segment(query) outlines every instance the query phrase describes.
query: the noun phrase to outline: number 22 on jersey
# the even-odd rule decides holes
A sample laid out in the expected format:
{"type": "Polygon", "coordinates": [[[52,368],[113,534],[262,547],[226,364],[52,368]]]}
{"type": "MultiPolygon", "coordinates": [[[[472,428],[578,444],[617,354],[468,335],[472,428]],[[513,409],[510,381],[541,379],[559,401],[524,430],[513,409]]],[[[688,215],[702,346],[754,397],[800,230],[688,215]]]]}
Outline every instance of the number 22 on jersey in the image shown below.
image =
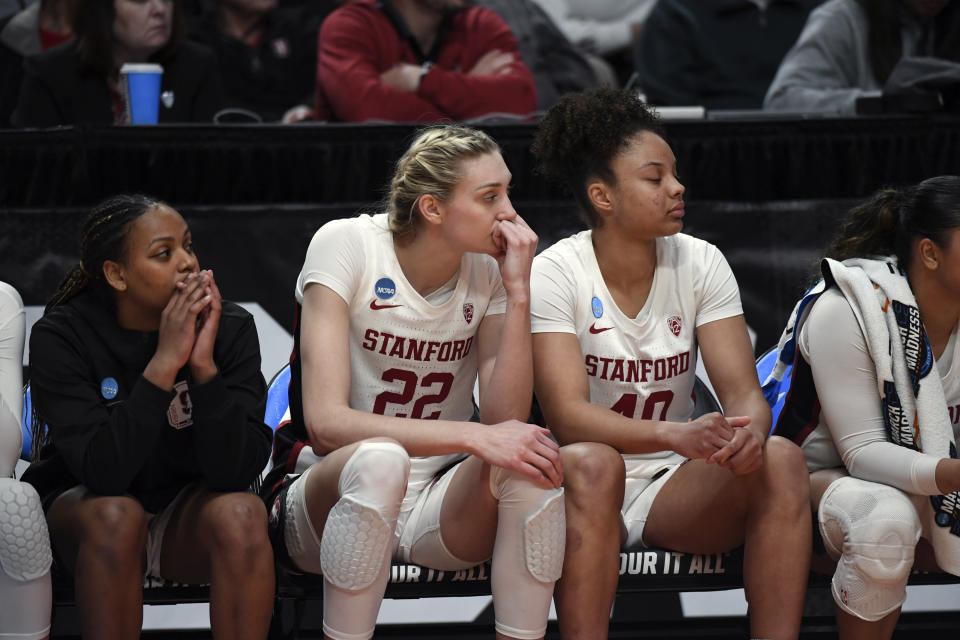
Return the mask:
{"type": "Polygon", "coordinates": [[[392,367],[382,374],[381,379],[386,382],[401,382],[403,386],[399,391],[384,391],[376,396],[372,413],[385,415],[388,404],[399,405],[393,415],[397,417],[409,417],[417,419],[439,419],[442,411],[436,410],[424,416],[426,405],[442,403],[447,397],[454,382],[454,374],[447,372],[432,372],[420,379],[416,372],[392,367]],[[422,393],[413,405],[412,410],[408,413],[405,408],[412,402],[419,389],[422,393]]]}

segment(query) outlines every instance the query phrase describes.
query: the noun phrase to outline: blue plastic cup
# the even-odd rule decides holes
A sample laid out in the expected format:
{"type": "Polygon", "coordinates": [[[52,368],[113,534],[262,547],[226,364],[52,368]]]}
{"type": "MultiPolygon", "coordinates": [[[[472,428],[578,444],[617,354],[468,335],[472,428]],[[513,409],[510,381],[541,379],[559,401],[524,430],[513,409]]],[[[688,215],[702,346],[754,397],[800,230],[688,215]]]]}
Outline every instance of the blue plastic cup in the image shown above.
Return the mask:
{"type": "Polygon", "coordinates": [[[157,124],[160,98],[163,67],[158,64],[136,63],[127,63],[121,66],[120,72],[124,89],[124,95],[130,124],[139,125],[157,124]]]}

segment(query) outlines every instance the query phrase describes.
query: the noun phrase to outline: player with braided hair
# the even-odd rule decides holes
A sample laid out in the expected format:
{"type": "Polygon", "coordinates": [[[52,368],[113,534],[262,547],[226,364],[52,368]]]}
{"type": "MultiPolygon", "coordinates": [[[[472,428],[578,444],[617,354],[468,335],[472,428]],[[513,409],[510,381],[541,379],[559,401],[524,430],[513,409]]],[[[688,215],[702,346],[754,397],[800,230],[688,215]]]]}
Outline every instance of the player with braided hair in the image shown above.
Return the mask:
{"type": "Polygon", "coordinates": [[[783,438],[768,438],[770,412],[757,381],[751,349],[734,276],[720,252],[711,244],[680,233],[685,211],[676,158],[663,136],[657,117],[630,92],[606,89],[565,96],[543,118],[533,149],[546,176],[570,189],[590,229],[558,242],[535,258],[532,277],[532,321],[536,392],[548,424],[561,444],[586,441],[606,443],[621,452],[627,469],[623,503],[607,503],[605,513],[584,529],[580,547],[568,546],[563,578],[557,589],[558,616],[564,638],[605,638],[608,610],[616,587],[616,552],[622,518],[628,547],[643,544],[689,553],[714,553],[745,545],[744,575],[753,638],[797,638],[810,557],[811,533],[803,457],[798,447],[783,438]],[[691,420],[698,345],[726,415],[713,413],[691,420]]]}
{"type": "Polygon", "coordinates": [[[38,457],[23,476],[37,488],[45,509],[56,557],[74,577],[83,638],[138,638],[142,619],[142,586],[145,575],[191,584],[211,584],[211,627],[215,637],[265,638],[272,610],[274,573],[263,505],[256,495],[245,491],[262,469],[269,455],[271,431],[263,422],[266,391],[260,368],[259,344],[253,318],[239,306],[222,300],[212,272],[200,270],[188,226],[180,214],[162,202],[143,196],[116,196],[95,207],[82,228],[81,261],[68,275],[31,332],[30,353],[35,440],[44,442],[38,457]]]}
{"type": "Polygon", "coordinates": [[[371,638],[393,558],[443,570],[463,569],[492,557],[492,584],[497,638],[535,638],[544,636],[554,583],[560,574],[565,535],[562,481],[594,447],[587,444],[562,453],[545,429],[526,423],[532,396],[532,362],[529,325],[529,271],[538,238],[512,207],[508,194],[511,176],[494,141],[482,132],[462,126],[440,126],[422,131],[397,163],[385,213],[333,221],[323,226],[312,239],[296,288],[299,309],[290,385],[291,421],[277,430],[273,472],[264,483],[276,555],[290,569],[324,575],[324,633],[335,640],[371,638]],[[362,539],[347,534],[358,527],[370,532],[362,539]],[[472,388],[479,376],[479,399],[475,410],[472,388]]]}

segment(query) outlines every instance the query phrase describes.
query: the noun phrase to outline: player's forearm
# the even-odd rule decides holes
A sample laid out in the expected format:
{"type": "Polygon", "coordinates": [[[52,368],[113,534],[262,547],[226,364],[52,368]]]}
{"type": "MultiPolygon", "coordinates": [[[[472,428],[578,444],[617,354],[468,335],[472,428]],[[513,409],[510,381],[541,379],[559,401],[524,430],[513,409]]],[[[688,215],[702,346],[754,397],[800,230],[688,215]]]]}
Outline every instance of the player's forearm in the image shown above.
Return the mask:
{"type": "Polygon", "coordinates": [[[473,423],[444,420],[426,420],[382,415],[354,409],[346,406],[334,407],[327,405],[314,414],[323,417],[313,419],[309,410],[305,411],[306,426],[311,445],[317,453],[323,454],[365,439],[380,437],[390,438],[400,443],[411,456],[428,456],[458,453],[473,453],[466,431],[477,426],[473,423]]]}
{"type": "Polygon", "coordinates": [[[628,418],[602,406],[590,402],[580,400],[555,404],[552,410],[544,409],[548,421],[548,425],[561,444],[569,444],[577,442],[596,442],[608,444],[622,453],[653,453],[670,449],[669,430],[672,423],[628,418]]]}
{"type": "Polygon", "coordinates": [[[480,400],[481,420],[488,425],[511,419],[524,421],[528,418],[533,395],[533,366],[530,321],[529,292],[509,295],[493,372],[480,400]]]}
{"type": "Polygon", "coordinates": [[[770,409],[761,391],[757,388],[748,390],[738,395],[731,401],[724,405],[723,410],[725,416],[750,416],[751,422],[747,427],[756,435],[761,443],[768,437],[772,422],[770,409]]]}

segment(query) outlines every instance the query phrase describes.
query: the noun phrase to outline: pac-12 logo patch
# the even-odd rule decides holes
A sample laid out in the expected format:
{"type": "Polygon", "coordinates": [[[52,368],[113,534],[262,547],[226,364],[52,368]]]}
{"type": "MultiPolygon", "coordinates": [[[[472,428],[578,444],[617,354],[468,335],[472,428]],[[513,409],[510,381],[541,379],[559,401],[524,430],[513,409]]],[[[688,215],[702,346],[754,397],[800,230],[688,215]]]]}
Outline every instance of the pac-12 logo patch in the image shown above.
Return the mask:
{"type": "Polygon", "coordinates": [[[603,306],[602,302],[598,297],[594,296],[591,301],[591,309],[594,317],[600,319],[603,315],[603,306]]]}
{"type": "Polygon", "coordinates": [[[113,377],[106,377],[101,382],[101,386],[100,388],[101,394],[105,399],[110,400],[116,397],[118,393],[118,383],[113,377]]]}
{"type": "Polygon", "coordinates": [[[666,322],[671,332],[675,337],[678,336],[682,329],[682,319],[678,316],[675,315],[668,318],[666,322]]]}
{"type": "Polygon", "coordinates": [[[472,302],[468,302],[463,304],[463,309],[462,307],[464,317],[467,323],[470,324],[473,318],[474,314],[474,306],[472,302]]]}
{"type": "Polygon", "coordinates": [[[168,407],[168,422],[171,427],[179,430],[193,425],[192,414],[192,403],[186,381],[182,380],[174,385],[175,396],[168,407]]]}
{"type": "Polygon", "coordinates": [[[391,298],[396,294],[396,284],[389,278],[384,277],[380,279],[375,283],[374,292],[377,297],[384,300],[391,298]]]}

